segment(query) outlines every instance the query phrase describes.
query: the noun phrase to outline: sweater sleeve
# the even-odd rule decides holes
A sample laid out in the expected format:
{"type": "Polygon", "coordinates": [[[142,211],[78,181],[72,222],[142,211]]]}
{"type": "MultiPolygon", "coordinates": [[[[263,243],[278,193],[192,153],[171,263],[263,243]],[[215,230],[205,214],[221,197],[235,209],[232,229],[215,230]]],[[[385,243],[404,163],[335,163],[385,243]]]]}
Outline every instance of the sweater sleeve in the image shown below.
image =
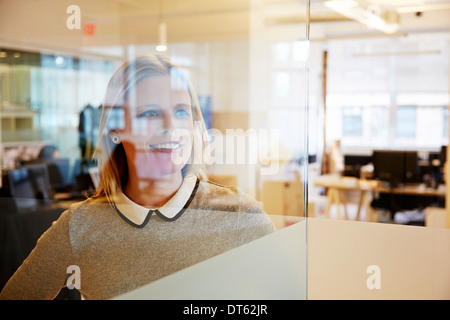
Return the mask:
{"type": "Polygon", "coordinates": [[[252,241],[276,231],[276,229],[274,225],[269,217],[265,212],[262,207],[261,203],[258,202],[241,190],[239,190],[240,203],[239,208],[239,216],[240,240],[241,244],[243,244],[252,241]]]}
{"type": "Polygon", "coordinates": [[[64,285],[69,275],[66,270],[70,265],[74,264],[70,239],[69,226],[71,209],[64,212],[38,240],[35,247],[7,283],[0,294],[0,300],[35,300],[54,299],[64,285]]]}

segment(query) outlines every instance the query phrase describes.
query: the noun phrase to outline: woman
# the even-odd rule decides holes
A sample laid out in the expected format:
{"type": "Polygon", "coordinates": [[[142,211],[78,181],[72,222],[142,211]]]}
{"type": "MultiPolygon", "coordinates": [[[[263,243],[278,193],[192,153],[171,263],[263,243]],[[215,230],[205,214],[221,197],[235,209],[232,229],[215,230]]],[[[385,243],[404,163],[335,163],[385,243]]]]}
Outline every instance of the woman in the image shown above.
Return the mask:
{"type": "Polygon", "coordinates": [[[39,240],[35,248],[9,281],[0,296],[5,299],[50,299],[56,296],[70,275],[67,268],[75,266],[80,273],[79,290],[85,299],[109,299],[275,231],[273,225],[258,203],[236,188],[221,186],[205,180],[202,164],[207,138],[197,98],[187,80],[163,55],[138,57],[134,62],[124,64],[112,77],[108,86],[101,116],[99,145],[96,152],[99,164],[100,186],[93,198],[71,206],[39,240]]]}

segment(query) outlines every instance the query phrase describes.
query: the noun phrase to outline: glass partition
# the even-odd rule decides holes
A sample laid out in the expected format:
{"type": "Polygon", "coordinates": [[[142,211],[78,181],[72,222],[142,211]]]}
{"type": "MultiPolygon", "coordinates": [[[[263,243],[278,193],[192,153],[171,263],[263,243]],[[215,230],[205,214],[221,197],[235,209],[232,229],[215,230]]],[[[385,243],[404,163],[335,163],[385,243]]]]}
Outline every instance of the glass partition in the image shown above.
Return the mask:
{"type": "Polygon", "coordinates": [[[30,283],[27,298],[76,299],[150,299],[163,297],[167,299],[307,299],[307,261],[306,232],[308,165],[316,156],[308,153],[309,2],[261,1],[180,1],[41,1],[31,2],[3,1],[0,5],[0,48],[2,208],[2,230],[6,239],[1,283],[5,297],[12,297],[20,291],[18,281],[31,274],[41,273],[48,289],[44,292],[30,283]],[[55,261],[44,263],[42,259],[53,251],[55,261]],[[296,18],[292,21],[283,20],[287,13],[296,18]],[[124,279],[113,284],[107,278],[124,279]],[[45,12],[46,20],[35,12],[45,12]],[[25,258],[28,263],[19,269],[25,258]]]}
{"type": "MultiPolygon", "coordinates": [[[[447,201],[448,153],[449,57],[448,4],[424,5],[420,12],[406,2],[390,4],[373,1],[208,0],[22,1],[0,1],[0,78],[1,154],[0,223],[1,245],[0,298],[195,300],[411,299],[449,298],[450,216],[447,201]]],[[[184,300],[170,311],[179,314],[199,312],[195,303],[184,305],[184,300]]],[[[215,311],[239,313],[229,306],[215,311]]],[[[263,302],[256,311],[264,314],[263,302]]]]}
{"type": "Polygon", "coordinates": [[[449,239],[448,173],[448,150],[449,61],[448,4],[432,11],[427,5],[414,8],[411,1],[384,3],[377,1],[349,1],[331,0],[322,3],[332,11],[323,10],[316,1],[312,5],[309,90],[311,111],[309,126],[310,139],[309,150],[318,150],[320,164],[310,163],[308,201],[313,210],[308,210],[308,299],[449,299],[450,278],[444,268],[449,266],[449,239]],[[387,31],[385,27],[392,23],[393,30],[387,31]]]}

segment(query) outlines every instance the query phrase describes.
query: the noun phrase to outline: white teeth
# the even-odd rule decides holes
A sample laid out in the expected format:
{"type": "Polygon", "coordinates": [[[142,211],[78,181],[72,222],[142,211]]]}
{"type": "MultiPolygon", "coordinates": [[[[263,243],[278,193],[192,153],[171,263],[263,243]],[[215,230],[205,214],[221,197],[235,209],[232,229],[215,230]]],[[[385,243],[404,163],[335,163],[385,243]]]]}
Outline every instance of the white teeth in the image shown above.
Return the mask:
{"type": "Polygon", "coordinates": [[[177,149],[181,147],[181,145],[176,143],[165,143],[167,144],[162,144],[150,145],[151,148],[158,149],[166,149],[170,150],[177,149]]]}

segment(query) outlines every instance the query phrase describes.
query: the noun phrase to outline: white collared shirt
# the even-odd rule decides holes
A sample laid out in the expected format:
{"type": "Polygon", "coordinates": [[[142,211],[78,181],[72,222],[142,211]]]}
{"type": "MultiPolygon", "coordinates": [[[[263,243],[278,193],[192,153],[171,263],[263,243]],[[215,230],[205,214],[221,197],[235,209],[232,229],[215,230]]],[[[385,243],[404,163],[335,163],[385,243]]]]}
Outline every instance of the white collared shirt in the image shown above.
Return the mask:
{"type": "Polygon", "coordinates": [[[194,174],[188,174],[184,179],[180,187],[174,196],[160,208],[153,209],[149,209],[136,203],[130,199],[122,192],[117,192],[114,197],[114,206],[116,210],[123,219],[135,227],[144,227],[147,223],[153,213],[155,213],[163,219],[171,221],[176,220],[184,211],[184,210],[192,199],[195,193],[199,180],[194,174]]]}

